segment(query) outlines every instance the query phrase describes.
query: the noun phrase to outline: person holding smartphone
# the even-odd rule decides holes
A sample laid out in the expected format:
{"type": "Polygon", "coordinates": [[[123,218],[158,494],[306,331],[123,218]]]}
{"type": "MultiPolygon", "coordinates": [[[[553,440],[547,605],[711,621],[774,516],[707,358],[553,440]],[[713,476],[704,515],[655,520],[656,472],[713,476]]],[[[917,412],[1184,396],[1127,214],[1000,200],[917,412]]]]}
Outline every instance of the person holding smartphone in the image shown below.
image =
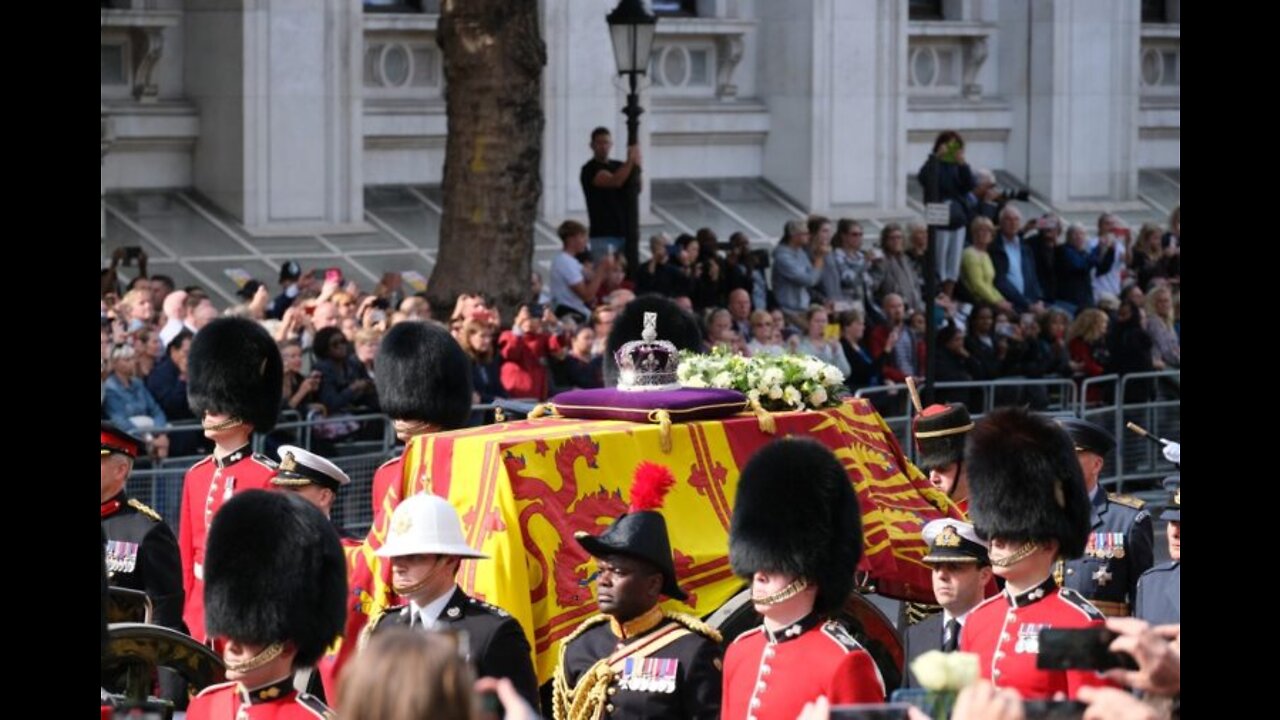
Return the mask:
{"type": "Polygon", "coordinates": [[[1103,627],[1105,616],[1076,591],[1061,587],[1053,571],[1059,558],[1070,560],[1082,556],[1090,530],[1090,503],[1071,437],[1053,421],[1017,407],[996,410],[976,423],[969,436],[965,456],[972,491],[970,514],[978,534],[990,541],[989,557],[995,575],[1005,580],[1004,590],[972,609],[961,631],[959,650],[979,655],[980,674],[1000,688],[1012,688],[1029,700],[1050,700],[1060,693],[1074,700],[1082,687],[1110,684],[1092,670],[1038,669],[1041,630],[1103,627]]]}
{"type": "Polygon", "coordinates": [[[947,203],[950,207],[949,225],[935,230],[937,268],[940,281],[954,283],[959,279],[961,259],[966,230],[971,214],[968,197],[975,187],[974,175],[964,156],[965,143],[959,133],[953,130],[945,130],[936,137],[931,154],[919,172],[918,179],[923,189],[926,203],[947,203]]]}

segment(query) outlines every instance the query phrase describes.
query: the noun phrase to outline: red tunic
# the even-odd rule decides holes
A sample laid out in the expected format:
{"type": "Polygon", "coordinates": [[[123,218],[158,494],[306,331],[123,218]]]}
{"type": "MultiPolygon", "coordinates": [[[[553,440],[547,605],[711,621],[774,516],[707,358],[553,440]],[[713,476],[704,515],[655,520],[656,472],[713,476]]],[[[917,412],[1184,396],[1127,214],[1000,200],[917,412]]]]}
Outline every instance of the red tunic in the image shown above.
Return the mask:
{"type": "Polygon", "coordinates": [[[272,684],[250,690],[237,682],[227,682],[207,687],[192,700],[186,714],[188,720],[284,720],[313,720],[320,718],[332,720],[335,716],[330,708],[313,696],[304,693],[299,694],[293,688],[291,675],[272,684]]]}
{"type": "Polygon", "coordinates": [[[206,641],[203,587],[205,546],[209,527],[213,517],[223,504],[235,494],[250,489],[271,489],[270,479],[276,475],[276,466],[265,456],[251,453],[247,445],[218,461],[211,455],[197,463],[185,474],[181,504],[178,541],[182,564],[185,599],[183,617],[192,637],[202,643],[206,641]]]}
{"type": "Polygon", "coordinates": [[[1051,700],[1056,692],[1063,692],[1074,701],[1081,686],[1112,685],[1093,670],[1041,670],[1036,668],[1039,631],[1045,628],[1084,628],[1104,625],[1104,615],[1074,590],[1057,587],[1052,575],[1038,586],[1014,597],[1006,590],[974,607],[962,627],[959,650],[978,654],[982,677],[990,680],[998,687],[1015,689],[1026,699],[1051,700]]]}
{"type": "Polygon", "coordinates": [[[843,627],[834,621],[824,621],[814,613],[775,634],[762,625],[741,635],[729,646],[725,658],[721,717],[725,720],[795,720],[807,702],[825,695],[832,704],[879,703],[885,700],[884,683],[871,657],[843,627]]]}

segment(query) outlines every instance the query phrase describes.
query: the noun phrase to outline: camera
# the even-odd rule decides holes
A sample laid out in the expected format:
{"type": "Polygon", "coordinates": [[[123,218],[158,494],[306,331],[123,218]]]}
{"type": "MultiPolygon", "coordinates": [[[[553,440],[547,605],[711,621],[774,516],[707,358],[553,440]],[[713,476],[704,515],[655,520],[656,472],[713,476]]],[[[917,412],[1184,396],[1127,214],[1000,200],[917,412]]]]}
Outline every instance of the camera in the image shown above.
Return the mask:
{"type": "Polygon", "coordinates": [[[995,202],[1006,202],[1012,200],[1027,202],[1029,199],[1029,192],[1025,189],[1015,189],[996,185],[992,188],[996,192],[995,202]]]}

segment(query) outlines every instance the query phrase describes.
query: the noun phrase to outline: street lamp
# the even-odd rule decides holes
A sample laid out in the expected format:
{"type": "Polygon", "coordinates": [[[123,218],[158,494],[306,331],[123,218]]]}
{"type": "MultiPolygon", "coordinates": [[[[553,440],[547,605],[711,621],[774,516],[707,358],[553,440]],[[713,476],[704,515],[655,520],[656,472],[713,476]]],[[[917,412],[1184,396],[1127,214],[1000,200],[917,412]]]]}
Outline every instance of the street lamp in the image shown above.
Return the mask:
{"type": "MultiPolygon", "coordinates": [[[[629,88],[626,107],[623,111],[627,118],[627,148],[638,145],[639,116],[643,113],[637,90],[637,76],[647,72],[657,19],[645,6],[641,0],[620,0],[617,6],[606,18],[610,31],[618,74],[628,76],[629,88]]],[[[638,250],[639,246],[639,216],[640,168],[636,167],[630,175],[627,186],[628,204],[625,249],[628,277],[633,279],[639,268],[638,250]]]]}

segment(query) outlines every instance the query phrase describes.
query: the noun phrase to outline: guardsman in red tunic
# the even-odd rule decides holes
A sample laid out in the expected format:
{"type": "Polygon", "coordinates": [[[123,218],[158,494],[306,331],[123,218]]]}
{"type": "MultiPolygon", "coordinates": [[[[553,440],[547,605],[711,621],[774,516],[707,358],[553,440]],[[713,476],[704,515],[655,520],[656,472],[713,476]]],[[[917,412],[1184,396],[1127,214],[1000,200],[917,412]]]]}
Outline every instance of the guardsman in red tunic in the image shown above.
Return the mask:
{"type": "Polygon", "coordinates": [[[928,474],[930,483],[939,490],[947,494],[967,519],[969,510],[969,482],[963,457],[966,437],[974,426],[966,407],[960,403],[952,403],[948,405],[935,404],[926,408],[915,418],[913,432],[917,449],[917,466],[928,474]]]}
{"type": "MultiPolygon", "coordinates": [[[[332,508],[340,489],[351,482],[350,477],[334,463],[316,454],[299,447],[290,445],[281,445],[277,451],[281,459],[277,473],[271,480],[272,486],[299,494],[313,504],[332,520],[332,508]]],[[[362,539],[357,539],[334,522],[334,527],[345,549],[361,546],[362,539]]]]}
{"type": "Polygon", "coordinates": [[[188,398],[192,411],[201,418],[205,436],[215,443],[214,453],[192,466],[184,478],[178,539],[182,562],[185,603],[183,616],[192,637],[201,642],[206,641],[204,599],[205,542],[214,514],[234,495],[247,489],[268,489],[277,469],[267,457],[252,453],[250,441],[254,432],[268,432],[274,427],[278,414],[283,369],[280,353],[270,335],[258,323],[240,318],[219,318],[202,328],[190,345],[188,368],[188,398]]]}
{"type": "Polygon", "coordinates": [[[313,665],[342,629],[346,588],[346,563],[338,537],[330,521],[313,505],[294,493],[247,491],[231,499],[215,519],[209,534],[206,589],[207,626],[214,645],[226,665],[228,682],[206,688],[189,704],[188,720],[240,720],[333,718],[331,710],[314,696],[294,690],[294,672],[300,668],[313,665]]]}
{"type": "Polygon", "coordinates": [[[1093,670],[1038,670],[1039,632],[1046,628],[1084,628],[1104,626],[1104,615],[1075,591],[1059,587],[1052,573],[1059,558],[1072,559],[1083,554],[1090,529],[1090,503],[1071,437],[1053,421],[1020,409],[999,409],[986,417],[971,432],[966,453],[972,488],[972,518],[978,534],[990,540],[989,559],[996,575],[1005,579],[1005,590],[976,607],[961,630],[960,651],[978,654],[981,674],[998,687],[1015,689],[1027,700],[1050,700],[1059,692],[1074,700],[1081,686],[1111,684],[1093,670]]]}
{"type": "MultiPolygon", "coordinates": [[[[376,382],[380,407],[393,421],[397,437],[409,444],[418,436],[466,427],[469,420],[472,397],[470,362],[455,339],[446,330],[424,323],[411,322],[395,324],[384,336],[379,347],[376,382]]],[[[318,667],[328,702],[336,705],[337,679],[342,667],[355,650],[359,638],[367,622],[370,604],[376,612],[393,605],[391,563],[373,554],[388,536],[391,515],[404,497],[403,457],[386,462],[374,473],[372,495],[374,523],[362,547],[352,549],[347,604],[348,615],[342,641],[323,658],[318,667]]]]}
{"type": "Polygon", "coordinates": [[[884,702],[886,689],[871,656],[832,615],[839,610],[853,589],[855,569],[862,554],[861,516],[857,500],[843,466],[828,449],[811,440],[787,439],[774,442],[754,454],[740,475],[730,531],[730,560],[735,573],[750,580],[754,606],[764,619],[763,625],[738,637],[726,651],[722,713],[724,720],[794,720],[806,704],[824,695],[832,704],[884,702]]]}

